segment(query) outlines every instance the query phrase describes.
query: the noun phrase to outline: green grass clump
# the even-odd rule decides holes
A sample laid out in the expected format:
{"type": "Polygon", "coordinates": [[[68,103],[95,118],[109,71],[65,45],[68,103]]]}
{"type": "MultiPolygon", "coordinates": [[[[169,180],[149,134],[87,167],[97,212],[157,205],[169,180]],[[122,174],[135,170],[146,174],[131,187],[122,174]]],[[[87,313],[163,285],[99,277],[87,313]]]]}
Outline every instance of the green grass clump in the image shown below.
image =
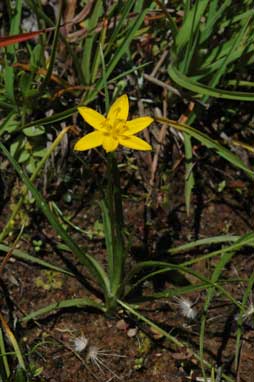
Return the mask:
{"type": "MultiPolygon", "coordinates": [[[[99,239],[105,238],[107,260],[99,260],[85,250],[74,237],[72,232],[92,232],[75,224],[75,214],[66,217],[58,205],[53,194],[59,184],[69,190],[71,196],[82,182],[80,166],[92,174],[93,154],[85,156],[75,154],[70,150],[80,133],[77,105],[87,106],[105,115],[111,102],[124,93],[139,106],[138,114],[145,109],[164,108],[163,116],[155,116],[156,125],[162,128],[158,134],[151,129],[147,137],[155,147],[154,153],[146,157],[154,175],[162,182],[166,175],[158,164],[159,159],[168,167],[167,152],[159,156],[163,129],[171,132],[170,149],[177,147],[185,161],[185,205],[187,215],[192,216],[192,197],[194,186],[198,187],[195,175],[196,146],[209,157],[215,157],[237,169],[244,180],[253,178],[253,169],[238,154],[232,145],[233,129],[227,129],[230,144],[226,145],[210,125],[203,122],[216,102],[223,106],[218,111],[218,120],[231,120],[232,110],[246,108],[247,115],[249,105],[254,99],[252,75],[249,71],[253,61],[253,7],[249,0],[242,1],[240,5],[230,0],[222,2],[215,0],[177,1],[171,6],[158,0],[154,2],[128,0],[121,2],[96,1],[91,7],[89,2],[78,4],[70,22],[65,19],[65,3],[60,0],[56,20],[51,17],[39,1],[18,1],[14,4],[6,0],[4,35],[16,37],[0,40],[1,57],[0,90],[0,149],[2,156],[1,173],[8,171],[13,174],[18,191],[8,199],[13,211],[0,234],[0,249],[5,255],[0,267],[0,276],[11,256],[72,277],[78,277],[72,269],[62,268],[16,248],[31,220],[21,219],[19,213],[25,205],[27,216],[41,212],[40,219],[46,218],[55,233],[55,245],[59,251],[71,252],[89,275],[87,297],[67,299],[42,307],[20,318],[20,323],[37,319],[43,315],[65,308],[92,308],[103,314],[114,316],[122,310],[133,319],[151,328],[179,348],[188,347],[199,364],[205,381],[207,370],[214,381],[215,367],[207,358],[206,339],[208,315],[215,298],[221,297],[236,310],[235,356],[234,368],[238,371],[245,320],[254,314],[247,304],[251,299],[254,275],[229,277],[226,271],[238,253],[253,250],[254,236],[250,231],[241,236],[234,232],[202,239],[167,249],[167,256],[162,259],[151,257],[135,262],[129,255],[127,242],[131,240],[122,215],[122,184],[120,174],[128,179],[133,172],[142,174],[143,166],[134,164],[135,157],[127,151],[109,157],[98,149],[97,155],[102,173],[107,166],[108,172],[95,184],[100,184],[103,202],[99,200],[103,219],[103,235],[100,231],[99,239]],[[199,350],[173,332],[169,332],[142,313],[143,304],[183,296],[202,291],[202,306],[195,320],[199,333],[199,350]],[[153,288],[153,280],[175,273],[189,281],[187,285],[164,286],[159,292],[153,288]],[[22,11],[26,5],[36,21],[38,33],[26,34],[22,27],[22,11]],[[234,286],[238,283],[244,288],[241,299],[236,295],[234,286]],[[174,262],[173,255],[182,253],[179,263],[174,262]],[[190,252],[204,246],[205,250],[194,254],[190,252]],[[204,263],[204,269],[195,269],[197,263],[204,263]],[[144,292],[146,284],[152,287],[144,292]],[[16,236],[14,244],[9,243],[16,236]]],[[[39,368],[33,371],[5,318],[1,316],[0,343],[0,380],[26,381],[35,379],[40,372],[39,368]]],[[[156,182],[152,178],[144,184],[147,200],[146,210],[151,213],[156,182]]],[[[250,142],[240,142],[246,136],[240,131],[238,146],[245,149],[251,146],[250,142]]],[[[220,380],[233,381],[232,373],[225,372],[220,380]]],[[[200,156],[199,165],[202,169],[204,157],[200,156]]],[[[96,240],[92,233],[91,240],[96,240]]]]}

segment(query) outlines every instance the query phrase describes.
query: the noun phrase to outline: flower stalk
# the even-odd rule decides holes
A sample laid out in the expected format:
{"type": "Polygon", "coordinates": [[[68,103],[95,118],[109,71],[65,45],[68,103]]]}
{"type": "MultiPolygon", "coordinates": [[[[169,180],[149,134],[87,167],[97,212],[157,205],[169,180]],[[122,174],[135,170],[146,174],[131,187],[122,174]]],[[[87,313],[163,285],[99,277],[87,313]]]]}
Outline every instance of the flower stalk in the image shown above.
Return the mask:
{"type": "Polygon", "coordinates": [[[121,189],[120,182],[120,176],[115,153],[116,149],[120,146],[138,150],[151,150],[151,145],[135,135],[147,127],[154,121],[151,117],[142,117],[127,121],[129,112],[129,103],[127,95],[123,95],[117,99],[109,109],[106,117],[91,108],[81,106],[77,109],[81,115],[88,124],[92,126],[94,130],[77,141],[73,150],[83,151],[102,146],[107,154],[107,187],[104,201],[100,203],[102,211],[108,263],[108,271],[109,287],[110,291],[104,291],[106,307],[108,313],[113,312],[117,305],[117,301],[122,295],[124,286],[123,279],[123,275],[125,264],[126,254],[124,242],[124,224],[121,189]]]}
{"type": "Polygon", "coordinates": [[[112,153],[108,155],[108,185],[107,190],[106,201],[108,205],[110,221],[111,225],[112,245],[113,250],[112,257],[109,258],[108,269],[110,282],[111,280],[112,295],[117,298],[118,294],[121,293],[121,288],[123,271],[124,267],[125,257],[124,234],[124,220],[123,215],[122,200],[119,171],[115,155],[112,153]]]}

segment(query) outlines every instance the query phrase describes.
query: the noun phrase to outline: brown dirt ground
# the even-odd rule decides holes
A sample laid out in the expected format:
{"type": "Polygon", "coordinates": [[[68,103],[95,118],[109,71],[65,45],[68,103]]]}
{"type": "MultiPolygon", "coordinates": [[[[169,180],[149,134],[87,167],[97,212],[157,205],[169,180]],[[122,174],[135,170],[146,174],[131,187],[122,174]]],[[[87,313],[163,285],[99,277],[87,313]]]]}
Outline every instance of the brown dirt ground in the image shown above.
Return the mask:
{"type": "MultiPolygon", "coordinates": [[[[177,382],[201,380],[202,375],[198,365],[191,353],[186,349],[178,349],[141,324],[119,311],[115,318],[108,318],[94,311],[83,309],[69,309],[51,314],[37,321],[26,324],[22,323],[16,327],[15,333],[30,362],[43,370],[38,380],[44,382],[85,382],[120,380],[127,382],[177,382]],[[122,356],[100,355],[103,364],[99,367],[87,360],[87,351],[76,355],[73,351],[73,340],[82,335],[88,338],[90,346],[97,346],[99,350],[122,356]]],[[[152,210],[152,223],[149,228],[149,257],[164,259],[170,255],[166,252],[170,245],[176,246],[195,239],[230,233],[240,235],[250,231],[253,224],[253,214],[250,208],[243,203],[250,195],[250,183],[244,179],[235,184],[230,180],[222,193],[216,190],[216,176],[210,184],[203,187],[201,178],[199,192],[194,194],[191,216],[187,217],[184,207],[182,173],[175,172],[170,175],[170,187],[157,192],[155,204],[152,210]]],[[[2,288],[5,292],[1,305],[1,312],[11,325],[15,317],[20,318],[24,314],[38,309],[50,303],[69,298],[86,296],[87,292],[78,280],[72,278],[49,273],[40,267],[25,263],[12,258],[4,269],[2,288]]],[[[236,328],[236,310],[231,303],[222,299],[220,295],[216,295],[208,311],[205,347],[206,358],[213,364],[222,365],[224,371],[238,381],[247,382],[254,380],[254,333],[253,320],[245,323],[240,358],[240,365],[237,377],[234,368],[234,359],[236,328]]],[[[195,303],[198,314],[194,321],[190,321],[181,316],[178,305],[174,299],[165,299],[142,305],[142,312],[178,338],[182,338],[198,351],[200,319],[205,294],[201,291],[189,296],[195,303]]],[[[144,203],[142,197],[143,190],[137,187],[135,197],[126,199],[124,206],[128,229],[133,239],[134,247],[130,262],[136,261],[142,253],[142,237],[144,233],[144,203]]],[[[49,244],[56,238],[51,228],[40,217],[38,227],[31,224],[18,246],[35,255],[32,239],[39,236],[43,241],[43,247],[37,255],[56,265],[64,266],[63,257],[49,244]]],[[[253,272],[254,258],[252,251],[244,251],[236,254],[224,273],[225,277],[236,277],[236,269],[239,277],[246,278],[253,272]]],[[[86,247],[87,251],[103,262],[105,258],[104,241],[97,237],[92,241],[80,234],[75,233],[74,237],[86,247]]],[[[82,227],[92,227],[94,222],[99,219],[100,213],[97,206],[94,204],[88,211],[87,207],[80,208],[74,222],[82,227]]],[[[209,275],[216,259],[205,263],[195,265],[194,269],[202,271],[204,275],[209,275]]],[[[229,284],[228,289],[240,301],[244,291],[244,285],[229,284]]],[[[172,286],[172,279],[163,279],[153,285],[157,289],[172,286]]],[[[191,252],[180,255],[188,259],[202,252],[199,248],[198,253],[191,252]]],[[[65,252],[64,258],[75,264],[75,259],[65,252]]],[[[204,181],[209,178],[209,168],[203,172],[204,181]]],[[[77,265],[78,271],[83,272],[81,266],[77,265]]],[[[145,288],[151,289],[152,285],[148,283],[145,288]]]]}

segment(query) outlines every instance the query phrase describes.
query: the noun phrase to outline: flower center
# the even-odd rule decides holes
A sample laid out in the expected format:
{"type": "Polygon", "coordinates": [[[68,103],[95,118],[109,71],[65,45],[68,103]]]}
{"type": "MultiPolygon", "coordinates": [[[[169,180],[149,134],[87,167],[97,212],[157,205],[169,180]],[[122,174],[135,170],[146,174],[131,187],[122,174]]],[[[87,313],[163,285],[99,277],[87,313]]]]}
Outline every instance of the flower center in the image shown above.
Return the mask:
{"type": "Polygon", "coordinates": [[[118,137],[124,135],[124,134],[128,129],[128,128],[125,123],[126,121],[120,119],[116,119],[113,125],[108,119],[104,122],[103,126],[105,129],[104,135],[109,136],[110,136],[114,139],[118,139],[118,137]]]}

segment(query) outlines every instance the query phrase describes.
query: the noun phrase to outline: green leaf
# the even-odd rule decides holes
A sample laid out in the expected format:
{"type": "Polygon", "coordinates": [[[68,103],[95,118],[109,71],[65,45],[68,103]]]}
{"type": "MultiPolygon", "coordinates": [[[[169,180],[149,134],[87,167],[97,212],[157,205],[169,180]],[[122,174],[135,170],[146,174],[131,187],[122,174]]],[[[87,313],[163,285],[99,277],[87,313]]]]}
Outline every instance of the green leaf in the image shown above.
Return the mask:
{"type": "Polygon", "coordinates": [[[24,370],[20,367],[18,365],[14,378],[14,382],[27,382],[26,374],[24,370]]]}
{"type": "MultiPolygon", "coordinates": [[[[24,262],[28,262],[39,265],[45,268],[65,274],[69,275],[70,276],[74,276],[74,274],[73,273],[69,271],[49,263],[34,256],[30,255],[23,251],[18,249],[14,249],[11,254],[18,259],[24,261],[24,262]]],[[[0,244],[0,251],[7,253],[12,249],[8,246],[3,244],[0,244]]]]}
{"type": "Polygon", "coordinates": [[[23,148],[25,144],[25,140],[20,136],[16,138],[15,142],[10,145],[10,153],[12,157],[16,156],[16,155],[19,151],[19,150],[23,148]]]}
{"type": "Polygon", "coordinates": [[[33,150],[33,155],[34,157],[43,158],[44,156],[47,152],[47,148],[43,147],[45,148],[37,148],[33,150]]]}
{"type": "Polygon", "coordinates": [[[199,29],[200,25],[200,20],[204,13],[209,2],[208,0],[200,0],[196,2],[195,2],[193,7],[189,10],[187,14],[185,14],[185,18],[184,22],[177,35],[175,42],[176,49],[177,55],[180,58],[183,54],[183,52],[187,53],[185,49],[189,42],[191,37],[197,34],[197,30],[199,29]]]}
{"type": "Polygon", "coordinates": [[[42,60],[43,60],[44,49],[42,45],[41,44],[37,44],[32,51],[30,58],[30,67],[32,71],[36,71],[37,69],[41,67],[42,60]]]}
{"type": "Polygon", "coordinates": [[[88,35],[85,40],[85,43],[83,47],[83,55],[81,65],[83,71],[83,75],[86,84],[90,84],[91,76],[91,68],[92,64],[91,61],[93,53],[93,49],[94,41],[95,41],[97,45],[97,35],[99,34],[94,31],[98,23],[98,21],[103,12],[103,4],[102,0],[97,0],[95,3],[93,10],[90,16],[87,20],[86,25],[87,23],[86,28],[89,30],[88,35]]]}
{"type": "Polygon", "coordinates": [[[11,111],[5,119],[1,126],[0,132],[0,136],[4,133],[6,132],[11,133],[15,132],[18,126],[18,121],[17,123],[16,118],[17,116],[15,111],[11,111]]]}
{"type": "Polygon", "coordinates": [[[235,155],[228,150],[219,143],[211,138],[207,135],[202,132],[197,130],[192,127],[185,124],[181,124],[177,122],[163,118],[156,118],[157,121],[166,124],[175,128],[180,131],[185,133],[196,139],[208,148],[214,149],[217,153],[220,156],[235,166],[241,169],[249,176],[253,179],[254,177],[254,172],[247,167],[240,158],[235,155]]]}
{"type": "Polygon", "coordinates": [[[253,247],[254,245],[254,232],[249,233],[242,236],[231,245],[209,253],[201,256],[196,257],[190,260],[184,262],[182,265],[186,266],[191,265],[210,258],[219,256],[224,253],[231,252],[235,252],[244,247],[245,246],[249,246],[253,247]]]}
{"type": "MultiPolygon", "coordinates": [[[[131,271],[127,276],[128,282],[132,282],[127,293],[128,294],[134,290],[137,286],[141,284],[145,281],[154,277],[160,274],[167,273],[170,271],[175,270],[184,274],[188,274],[194,276],[198,280],[204,283],[206,283],[213,287],[217,289],[233,303],[237,306],[240,306],[236,299],[224,288],[218,283],[214,283],[200,273],[195,271],[190,268],[186,267],[185,264],[171,264],[166,262],[158,261],[154,261],[146,261],[138,263],[131,271]],[[133,284],[133,277],[137,274],[142,270],[145,270],[150,268],[157,269],[148,274],[146,271],[145,276],[139,278],[137,282],[133,284]]],[[[227,252],[225,256],[226,257],[229,252],[227,252]]],[[[232,252],[229,253],[232,255],[232,252]]]]}
{"type": "Polygon", "coordinates": [[[30,156],[29,152],[24,149],[25,150],[22,150],[18,158],[18,163],[23,163],[28,160],[30,156]]]}
{"type": "Polygon", "coordinates": [[[37,126],[33,126],[25,128],[22,130],[25,135],[29,137],[35,137],[41,135],[45,133],[45,128],[42,126],[41,126],[35,125],[37,126]]]}
{"type": "Polygon", "coordinates": [[[26,368],[23,355],[19,345],[15,336],[8,325],[8,324],[1,315],[0,317],[1,319],[1,323],[4,328],[5,333],[8,338],[9,342],[14,350],[16,356],[18,361],[19,367],[23,369],[24,370],[26,370],[26,368]]]}
{"type": "MultiPolygon", "coordinates": [[[[244,330],[243,325],[244,321],[244,316],[248,311],[252,306],[253,308],[252,296],[254,281],[254,273],[253,271],[251,275],[248,279],[247,287],[246,288],[243,294],[240,311],[238,316],[237,325],[236,345],[235,358],[235,368],[237,371],[239,364],[238,366],[239,360],[239,356],[241,348],[241,340],[244,330]]],[[[246,318],[252,318],[253,321],[253,312],[248,316],[250,317],[245,317],[246,318]]]]}
{"type": "Polygon", "coordinates": [[[58,42],[59,44],[60,29],[62,17],[64,2],[60,1],[58,5],[56,25],[54,29],[54,33],[53,40],[50,51],[50,59],[49,64],[47,68],[47,72],[45,77],[43,83],[41,84],[40,91],[43,91],[50,80],[54,65],[56,56],[57,48],[58,42]]]}
{"type": "MultiPolygon", "coordinates": [[[[0,362],[0,367],[1,373],[3,373],[5,373],[8,378],[9,378],[11,372],[10,371],[10,367],[8,361],[4,339],[3,331],[0,326],[0,355],[1,353],[0,362]]],[[[3,382],[2,375],[3,374],[0,374],[0,381],[3,382]]]]}
{"type": "MultiPolygon", "coordinates": [[[[7,97],[15,104],[15,94],[14,88],[15,74],[13,66],[10,64],[9,60],[15,60],[15,52],[16,54],[18,44],[13,44],[6,47],[5,64],[5,68],[4,72],[5,88],[7,97]]],[[[14,4],[15,9],[13,9],[13,13],[11,19],[10,32],[10,36],[18,34],[20,27],[21,23],[22,5],[22,0],[16,0],[14,4]]]]}
{"type": "Polygon", "coordinates": [[[126,21],[126,20],[133,5],[136,1],[134,0],[130,0],[125,3],[121,12],[119,15],[120,17],[112,33],[108,42],[107,43],[107,47],[104,54],[105,54],[105,57],[111,52],[112,48],[113,45],[117,42],[120,31],[126,21]]]}
{"type": "Polygon", "coordinates": [[[233,0],[224,0],[219,9],[218,10],[215,1],[211,1],[209,5],[209,8],[205,25],[202,27],[201,25],[201,33],[200,37],[199,44],[203,44],[206,40],[212,36],[213,36],[216,25],[218,21],[219,20],[223,17],[225,10],[227,10],[231,4],[233,0]]]}
{"type": "Polygon", "coordinates": [[[205,85],[195,81],[190,77],[188,77],[183,74],[173,66],[169,66],[169,74],[172,80],[180,86],[189,90],[195,93],[221,99],[227,99],[239,101],[254,101],[254,93],[246,92],[230,91],[212,87],[205,85]]]}
{"type": "Polygon", "coordinates": [[[75,107],[71,107],[73,108],[70,108],[61,112],[53,114],[52,116],[39,119],[39,120],[28,123],[24,126],[26,128],[31,126],[35,126],[42,125],[52,124],[61,120],[66,119],[72,115],[73,115],[73,113],[77,111],[77,108],[75,107]]]}
{"type": "MultiPolygon", "coordinates": [[[[204,349],[205,335],[205,331],[207,316],[208,309],[215,293],[218,281],[227,263],[228,264],[232,258],[234,254],[234,252],[229,252],[223,254],[216,265],[210,281],[211,281],[211,285],[208,289],[207,296],[205,300],[205,302],[203,306],[203,312],[201,320],[199,343],[200,343],[200,355],[201,367],[204,379],[206,380],[206,376],[204,358],[204,349]]],[[[237,302],[236,306],[240,305],[237,302]]],[[[232,301],[233,302],[231,298],[230,301],[232,301]]]]}
{"type": "MultiPolygon", "coordinates": [[[[122,43],[118,49],[117,49],[112,58],[108,63],[105,75],[106,79],[108,79],[111,74],[124,54],[126,54],[128,50],[130,44],[139,28],[144,20],[146,14],[148,10],[148,8],[145,9],[145,10],[138,15],[137,16],[132,22],[127,34],[126,35],[122,43]]],[[[88,103],[92,101],[98,93],[103,87],[105,82],[105,78],[102,77],[96,84],[95,90],[90,92],[86,99],[86,103],[88,103]]]]}
{"type": "Polygon", "coordinates": [[[32,84],[33,76],[29,73],[24,72],[20,75],[19,82],[19,87],[22,93],[23,97],[27,97],[31,88],[32,84]]]}
{"type": "Polygon", "coordinates": [[[35,311],[25,316],[20,320],[23,321],[28,321],[34,319],[36,319],[41,316],[44,315],[54,312],[57,310],[67,308],[80,308],[89,307],[97,309],[103,312],[105,312],[104,304],[96,302],[88,298],[76,298],[74,299],[68,299],[55,303],[53,303],[45,307],[35,311]]]}
{"type": "Polygon", "coordinates": [[[186,134],[184,134],[184,139],[185,159],[185,190],[184,188],[185,201],[187,216],[191,215],[190,214],[190,212],[191,200],[192,190],[195,184],[194,174],[193,173],[192,168],[193,170],[192,149],[192,145],[190,136],[186,134]]]}
{"type": "Polygon", "coordinates": [[[169,249],[169,253],[172,254],[176,254],[182,252],[191,250],[199,246],[207,246],[228,242],[235,242],[239,240],[240,236],[232,235],[222,235],[220,236],[216,236],[202,239],[185,244],[179,246],[174,248],[169,249]]]}
{"type": "Polygon", "coordinates": [[[102,209],[103,225],[105,238],[107,253],[108,261],[109,275],[113,275],[114,266],[113,262],[114,256],[113,246],[112,237],[113,239],[111,225],[108,208],[107,207],[105,201],[100,202],[101,211],[102,209]]]}
{"type": "Polygon", "coordinates": [[[174,288],[166,289],[161,292],[153,293],[150,295],[138,296],[131,299],[132,302],[136,304],[140,304],[144,302],[149,301],[157,300],[163,298],[170,298],[178,296],[185,295],[189,293],[198,292],[196,291],[206,290],[210,284],[208,283],[199,283],[201,284],[190,285],[179,288],[174,288]]]}

